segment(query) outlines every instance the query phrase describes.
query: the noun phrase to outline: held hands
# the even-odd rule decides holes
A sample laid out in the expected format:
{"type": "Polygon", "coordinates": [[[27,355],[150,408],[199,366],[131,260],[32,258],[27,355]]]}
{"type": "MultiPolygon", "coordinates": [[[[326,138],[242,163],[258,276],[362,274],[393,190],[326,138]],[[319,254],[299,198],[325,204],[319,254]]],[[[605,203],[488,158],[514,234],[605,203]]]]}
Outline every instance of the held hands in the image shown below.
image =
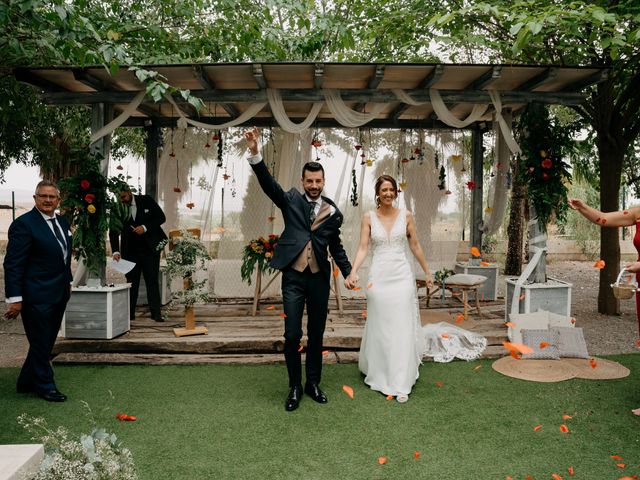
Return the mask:
{"type": "Polygon", "coordinates": [[[434,287],[434,282],[430,272],[426,270],[425,275],[425,281],[426,285],[429,290],[433,287],[434,287]]]}
{"type": "Polygon", "coordinates": [[[353,270],[346,278],[344,283],[346,288],[350,290],[357,287],[359,280],[359,276],[353,270]]]}
{"type": "Polygon", "coordinates": [[[257,155],[259,152],[259,131],[255,126],[252,130],[248,130],[244,132],[244,136],[247,142],[247,146],[252,155],[257,155]]]}

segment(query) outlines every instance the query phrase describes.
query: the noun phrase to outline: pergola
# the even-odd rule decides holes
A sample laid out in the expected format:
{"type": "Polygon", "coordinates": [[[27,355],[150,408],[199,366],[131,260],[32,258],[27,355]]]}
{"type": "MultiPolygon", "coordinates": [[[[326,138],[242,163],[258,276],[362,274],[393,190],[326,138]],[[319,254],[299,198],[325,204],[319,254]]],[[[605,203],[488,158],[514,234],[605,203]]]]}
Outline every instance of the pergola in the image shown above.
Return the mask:
{"type": "MultiPolygon", "coordinates": [[[[490,91],[498,92],[502,103],[502,115],[507,119],[530,103],[577,105],[585,99],[584,89],[607,79],[608,70],[598,67],[574,67],[530,65],[347,63],[226,63],[208,64],[149,65],[142,68],[159,72],[172,87],[189,91],[205,103],[208,109],[198,112],[178,94],[173,94],[173,101],[185,115],[201,122],[216,125],[237,118],[253,104],[267,102],[269,89],[277,90],[290,121],[298,122],[306,118],[313,104],[325,100],[324,89],[338,90],[343,102],[356,112],[370,112],[372,104],[384,104],[382,110],[367,124],[366,128],[421,129],[454,129],[438,119],[431,102],[430,89],[436,89],[452,114],[464,119],[478,103],[491,105],[490,91]],[[400,100],[393,90],[402,90],[420,105],[409,104],[400,100]]],[[[37,88],[44,103],[55,105],[91,105],[93,112],[92,131],[97,131],[112,120],[115,114],[124,110],[145,87],[131,70],[122,67],[113,76],[103,66],[85,67],[15,68],[16,78],[37,88]]],[[[147,96],[122,126],[144,128],[147,133],[146,176],[146,193],[157,197],[157,167],[161,128],[176,126],[179,116],[174,105],[165,98],[155,102],[147,96]]],[[[464,128],[472,132],[472,179],[477,187],[472,193],[471,228],[471,244],[480,247],[482,238],[480,226],[482,219],[482,137],[495,112],[490,106],[481,118],[464,128]]],[[[269,103],[244,125],[278,127],[269,103]]],[[[324,104],[313,125],[320,128],[344,128],[324,104]]],[[[106,135],[92,145],[108,160],[110,137],[106,135]]]]}

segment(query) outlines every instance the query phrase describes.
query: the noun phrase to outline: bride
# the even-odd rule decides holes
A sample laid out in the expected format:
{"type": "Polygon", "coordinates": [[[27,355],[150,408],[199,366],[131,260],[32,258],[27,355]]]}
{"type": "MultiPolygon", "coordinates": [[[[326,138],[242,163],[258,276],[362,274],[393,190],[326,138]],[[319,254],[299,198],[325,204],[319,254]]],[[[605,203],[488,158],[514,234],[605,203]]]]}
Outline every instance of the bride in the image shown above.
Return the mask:
{"type": "Polygon", "coordinates": [[[362,221],[359,245],[351,273],[345,281],[345,286],[350,289],[355,287],[359,281],[357,271],[364,261],[371,243],[372,257],[367,288],[367,319],[364,330],[359,358],[359,369],[365,376],[364,381],[369,387],[386,395],[395,396],[398,402],[405,403],[419,375],[418,368],[424,355],[432,356],[437,361],[449,361],[456,357],[467,359],[477,358],[486,346],[486,339],[444,322],[435,325],[421,326],[415,278],[408,255],[407,245],[424,271],[428,285],[433,284],[425,256],[417,238],[414,220],[411,213],[392,206],[398,194],[397,184],[393,176],[383,175],[376,180],[375,189],[377,210],[365,213],[362,221]]]}

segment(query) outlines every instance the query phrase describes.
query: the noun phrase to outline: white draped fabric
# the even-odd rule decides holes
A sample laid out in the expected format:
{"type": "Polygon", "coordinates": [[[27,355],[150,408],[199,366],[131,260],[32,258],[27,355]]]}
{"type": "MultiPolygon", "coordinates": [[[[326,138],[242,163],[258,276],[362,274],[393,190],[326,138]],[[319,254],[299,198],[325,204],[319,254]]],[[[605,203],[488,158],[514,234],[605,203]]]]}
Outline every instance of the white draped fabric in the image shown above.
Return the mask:
{"type": "Polygon", "coordinates": [[[314,103],[306,119],[302,122],[298,124],[291,121],[287,115],[284,107],[280,93],[277,89],[267,89],[267,95],[270,107],[273,114],[280,127],[287,132],[297,134],[301,133],[307,129],[312,125],[321,109],[322,109],[323,103],[319,102],[314,103]]]}
{"type": "Polygon", "coordinates": [[[502,116],[502,105],[499,93],[494,90],[488,90],[490,96],[494,106],[496,114],[496,118],[499,124],[501,132],[510,151],[515,154],[521,154],[521,150],[514,138],[510,127],[502,116]]]}
{"type": "Polygon", "coordinates": [[[431,103],[439,119],[446,124],[456,128],[463,128],[479,120],[483,116],[489,106],[478,104],[474,105],[472,111],[465,119],[461,120],[453,115],[446,106],[438,90],[432,88],[429,90],[431,103]]]}
{"type": "Polygon", "coordinates": [[[125,122],[136,110],[143,100],[146,93],[144,89],[143,91],[138,92],[134,98],[118,117],[92,134],[90,138],[90,143],[94,143],[101,138],[108,135],[125,122]]]}
{"type": "MultiPolygon", "coordinates": [[[[491,235],[498,231],[504,221],[507,208],[508,192],[508,174],[510,167],[510,151],[498,122],[494,122],[494,135],[496,139],[494,151],[495,151],[494,162],[492,169],[494,175],[493,180],[490,186],[487,205],[490,209],[487,213],[481,227],[482,232],[487,235],[491,235]]],[[[504,121],[511,122],[510,113],[504,121]]]]}
{"type": "Polygon", "coordinates": [[[358,127],[363,125],[376,118],[379,113],[386,107],[386,104],[377,103],[373,105],[370,113],[362,113],[347,107],[342,99],[338,90],[332,89],[324,89],[323,91],[327,105],[336,120],[342,125],[346,127],[358,127]]]}

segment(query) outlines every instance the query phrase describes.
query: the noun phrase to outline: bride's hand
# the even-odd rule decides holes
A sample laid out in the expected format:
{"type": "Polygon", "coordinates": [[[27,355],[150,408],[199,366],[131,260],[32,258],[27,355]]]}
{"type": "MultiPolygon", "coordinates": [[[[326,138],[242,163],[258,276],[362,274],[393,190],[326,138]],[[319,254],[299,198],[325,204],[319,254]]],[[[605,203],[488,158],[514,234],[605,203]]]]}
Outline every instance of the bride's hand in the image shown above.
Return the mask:
{"type": "Polygon", "coordinates": [[[347,289],[351,290],[357,286],[359,279],[358,275],[356,273],[352,272],[346,277],[344,284],[347,289]]]}
{"type": "Polygon", "coordinates": [[[435,284],[430,272],[425,272],[425,280],[427,287],[427,288],[431,289],[435,284]]]}

